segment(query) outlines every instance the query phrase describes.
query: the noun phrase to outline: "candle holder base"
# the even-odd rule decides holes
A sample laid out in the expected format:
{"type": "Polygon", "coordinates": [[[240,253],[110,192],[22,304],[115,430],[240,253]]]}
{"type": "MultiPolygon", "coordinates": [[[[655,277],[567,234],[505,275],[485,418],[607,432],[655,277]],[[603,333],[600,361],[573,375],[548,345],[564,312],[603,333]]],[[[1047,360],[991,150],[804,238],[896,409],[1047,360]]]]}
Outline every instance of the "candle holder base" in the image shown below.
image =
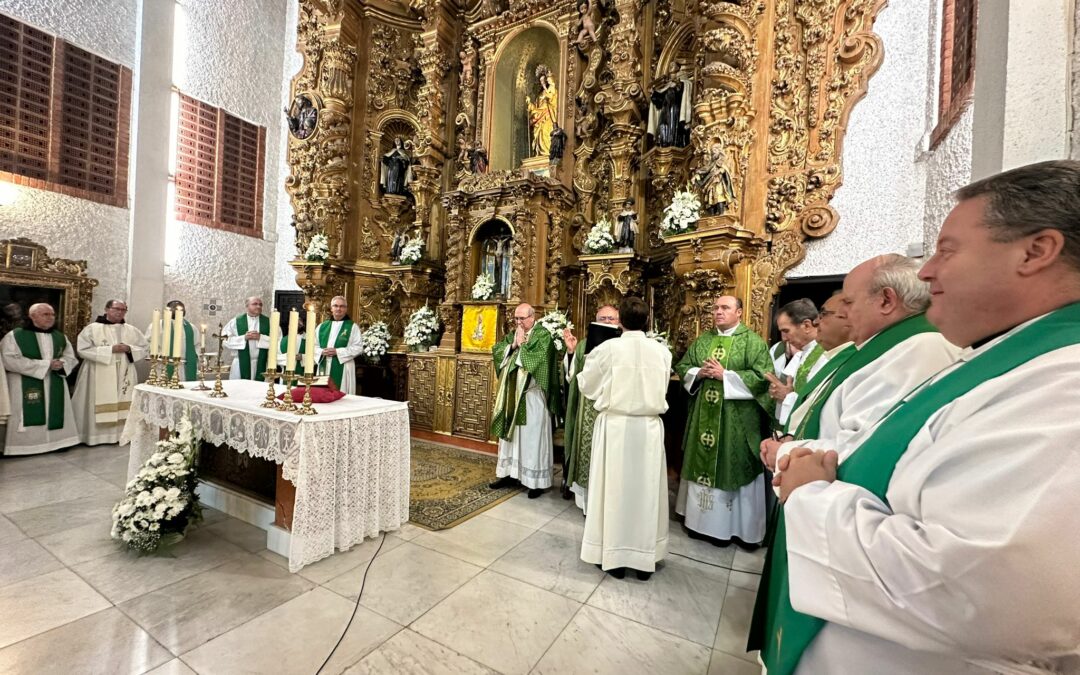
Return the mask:
{"type": "Polygon", "coordinates": [[[260,405],[259,408],[274,409],[279,408],[279,404],[276,398],[276,393],[274,387],[274,381],[278,373],[268,370],[263,374],[268,387],[265,399],[260,405]]]}
{"type": "Polygon", "coordinates": [[[149,358],[150,364],[150,368],[147,379],[144,383],[150,386],[159,386],[159,379],[157,370],[158,368],[158,356],[152,356],[149,358]]]}
{"type": "Polygon", "coordinates": [[[303,381],[305,386],[305,391],[301,407],[295,411],[295,414],[305,416],[317,414],[317,410],[313,409],[310,392],[313,380],[312,376],[305,376],[303,381]]]}
{"type": "Polygon", "coordinates": [[[179,357],[174,357],[171,359],[173,371],[171,377],[164,386],[171,390],[178,390],[184,388],[179,379],[179,372],[182,362],[179,357]]]}
{"type": "Polygon", "coordinates": [[[296,412],[298,408],[292,397],[292,383],[295,373],[287,370],[284,374],[285,390],[283,400],[277,404],[278,409],[287,412],[296,412]]]}

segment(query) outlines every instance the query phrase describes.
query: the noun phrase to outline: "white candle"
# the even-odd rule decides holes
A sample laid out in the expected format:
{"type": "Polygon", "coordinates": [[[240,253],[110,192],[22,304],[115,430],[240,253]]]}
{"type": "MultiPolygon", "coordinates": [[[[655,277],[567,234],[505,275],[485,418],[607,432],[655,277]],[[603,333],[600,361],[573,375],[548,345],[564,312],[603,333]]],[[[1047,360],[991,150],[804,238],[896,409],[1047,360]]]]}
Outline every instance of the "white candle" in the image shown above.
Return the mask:
{"type": "Polygon", "coordinates": [[[207,326],[204,322],[201,326],[200,351],[205,352],[206,332],[207,326]]]}
{"type": "Polygon", "coordinates": [[[150,348],[150,352],[151,356],[157,356],[159,352],[161,325],[160,327],[161,318],[161,314],[160,310],[155,309],[152,314],[150,348]]]}
{"type": "Polygon", "coordinates": [[[175,311],[174,322],[174,331],[172,349],[172,354],[173,358],[180,359],[185,341],[184,324],[184,312],[181,308],[175,311]]]}
{"type": "Polygon", "coordinates": [[[269,338],[270,344],[267,369],[271,371],[276,370],[278,363],[278,356],[280,348],[280,313],[275,309],[273,309],[270,316],[270,334],[269,338]]]}
{"type": "Polygon", "coordinates": [[[289,372],[295,372],[297,349],[298,319],[298,313],[296,309],[292,309],[290,313],[287,344],[286,363],[286,370],[289,372]]]}
{"type": "Polygon", "coordinates": [[[314,375],[315,332],[316,326],[316,318],[314,310],[309,307],[306,316],[306,327],[304,363],[304,371],[306,375],[314,375]]]}
{"type": "Polygon", "coordinates": [[[170,322],[172,315],[172,311],[167,308],[162,312],[162,334],[159,355],[167,357],[171,354],[170,347],[172,334],[170,322]]]}

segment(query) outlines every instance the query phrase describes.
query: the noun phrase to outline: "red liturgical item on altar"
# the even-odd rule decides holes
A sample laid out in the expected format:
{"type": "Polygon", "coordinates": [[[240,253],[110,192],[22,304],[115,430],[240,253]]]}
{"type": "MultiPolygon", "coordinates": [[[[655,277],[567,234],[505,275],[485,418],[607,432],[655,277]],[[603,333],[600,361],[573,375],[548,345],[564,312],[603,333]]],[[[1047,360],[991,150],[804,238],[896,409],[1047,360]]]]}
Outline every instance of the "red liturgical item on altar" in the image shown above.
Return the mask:
{"type": "MultiPolygon", "coordinates": [[[[343,398],[345,394],[335,387],[327,386],[313,386],[311,389],[311,403],[329,403],[343,398]]],[[[302,401],[305,393],[305,387],[295,387],[292,391],[292,398],[294,402],[298,403],[302,401]]],[[[285,394],[282,394],[277,397],[282,400],[285,394]]]]}

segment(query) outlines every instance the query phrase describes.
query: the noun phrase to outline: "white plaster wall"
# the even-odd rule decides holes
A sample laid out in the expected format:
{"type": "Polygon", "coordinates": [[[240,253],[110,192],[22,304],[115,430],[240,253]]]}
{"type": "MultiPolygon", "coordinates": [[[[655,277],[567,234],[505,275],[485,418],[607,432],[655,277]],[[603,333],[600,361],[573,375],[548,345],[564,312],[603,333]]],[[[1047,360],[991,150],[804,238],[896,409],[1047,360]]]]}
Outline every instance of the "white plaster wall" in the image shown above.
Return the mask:
{"type": "Polygon", "coordinates": [[[915,155],[924,131],[931,15],[929,1],[889,3],[879,14],[874,28],[885,44],[882,66],[870,80],[867,94],[852,110],[843,149],[843,182],[831,203],[840,216],[836,229],[823,239],[808,241],[806,258],[789,272],[788,277],[843,274],[860,262],[877,254],[906,251],[908,243],[922,240],[925,178],[922,165],[915,164],[915,155]]]}
{"type": "Polygon", "coordinates": [[[926,196],[923,227],[924,252],[927,256],[933,253],[935,243],[943,221],[954,205],[953,193],[971,181],[972,141],[973,110],[969,107],[960,117],[946,136],[928,157],[926,167],[926,196]]]}
{"type": "MultiPolygon", "coordinates": [[[[277,184],[267,183],[266,189],[278,191],[277,233],[274,285],[275,290],[292,291],[300,290],[293,270],[288,263],[296,257],[295,244],[295,230],[292,226],[293,209],[288,196],[284,190],[284,183],[290,172],[287,162],[287,148],[288,130],[287,125],[282,125],[280,137],[280,150],[278,158],[279,178],[277,184]]],[[[285,52],[281,94],[281,109],[291,104],[290,94],[291,80],[300,70],[303,64],[303,58],[295,49],[298,14],[298,2],[288,2],[286,26],[285,52]]]]}
{"type": "MultiPolygon", "coordinates": [[[[12,193],[11,203],[0,207],[0,238],[27,237],[47,247],[51,256],[87,260],[88,274],[101,282],[94,294],[94,305],[102,307],[106,299],[126,297],[128,269],[130,211],[52,192],[9,185],[4,188],[12,193]]],[[[139,0],[81,0],[77,2],[51,2],[43,0],[0,0],[1,13],[50,33],[68,42],[132,69],[136,68],[139,0]]],[[[129,181],[133,174],[129,169],[129,181]]]]}

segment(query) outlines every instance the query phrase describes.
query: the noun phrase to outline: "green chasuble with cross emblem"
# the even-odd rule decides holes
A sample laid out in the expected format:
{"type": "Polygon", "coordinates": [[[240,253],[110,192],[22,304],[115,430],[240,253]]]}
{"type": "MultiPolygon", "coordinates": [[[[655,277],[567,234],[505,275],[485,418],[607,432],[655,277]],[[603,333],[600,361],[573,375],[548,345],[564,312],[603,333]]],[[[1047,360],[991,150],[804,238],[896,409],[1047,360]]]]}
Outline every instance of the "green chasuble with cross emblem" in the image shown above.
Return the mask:
{"type": "Polygon", "coordinates": [[[510,332],[491,349],[498,378],[498,386],[490,430],[491,437],[510,440],[516,427],[527,424],[525,398],[523,394],[531,384],[530,379],[535,380],[543,392],[549,415],[558,415],[561,405],[561,386],[558,380],[561,372],[560,353],[547,329],[535,324],[525,342],[518,348],[520,354],[512,354],[506,359],[508,349],[513,350],[514,331],[510,332]]]}
{"type": "Polygon", "coordinates": [[[774,372],[768,348],[763,339],[741,323],[731,336],[721,336],[717,330],[711,330],[698,337],[675,367],[677,374],[684,380],[689,369],[701,367],[709,358],[717,359],[724,368],[737,374],[755,398],[749,400],[725,399],[723,380],[698,378],[696,390],[692,392],[688,420],[684,435],[682,476],[685,480],[726,491],[734,491],[748,484],[763,471],[758,450],[761,439],[768,433],[774,403],[767,393],[768,383],[764,374],[774,372]]]}

